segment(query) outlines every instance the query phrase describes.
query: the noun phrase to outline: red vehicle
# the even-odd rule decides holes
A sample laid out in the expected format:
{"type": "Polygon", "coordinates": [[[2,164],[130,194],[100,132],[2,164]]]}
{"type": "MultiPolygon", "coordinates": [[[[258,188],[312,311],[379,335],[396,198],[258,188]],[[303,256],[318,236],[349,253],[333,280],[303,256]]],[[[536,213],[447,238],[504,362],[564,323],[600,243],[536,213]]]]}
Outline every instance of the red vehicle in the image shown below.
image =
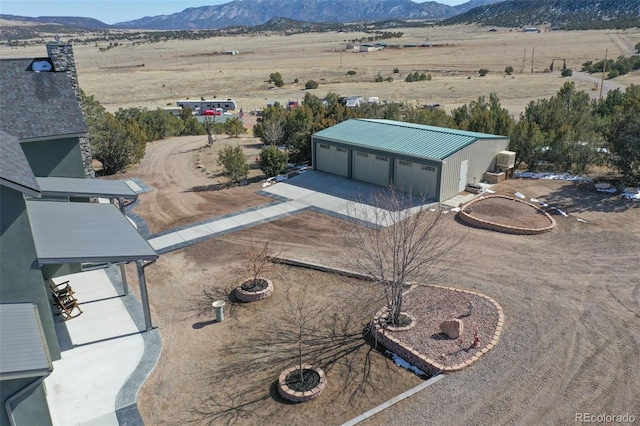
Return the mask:
{"type": "Polygon", "coordinates": [[[209,110],[205,110],[204,115],[208,116],[221,115],[222,115],[223,112],[222,109],[218,109],[214,110],[208,109],[209,110]]]}

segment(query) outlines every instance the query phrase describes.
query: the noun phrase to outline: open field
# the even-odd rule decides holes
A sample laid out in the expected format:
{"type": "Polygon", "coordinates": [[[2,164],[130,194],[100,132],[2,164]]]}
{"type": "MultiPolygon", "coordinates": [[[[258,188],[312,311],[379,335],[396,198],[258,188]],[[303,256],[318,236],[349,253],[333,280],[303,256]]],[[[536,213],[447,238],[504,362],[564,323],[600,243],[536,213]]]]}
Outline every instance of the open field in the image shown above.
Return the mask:
{"type": "MultiPolygon", "coordinates": [[[[329,92],[347,95],[376,96],[383,100],[423,104],[440,103],[448,110],[494,92],[509,111],[516,115],[532,100],[553,96],[567,79],[560,77],[561,62],[555,61],[555,72],[547,72],[553,58],[566,59],[567,66],[577,72],[584,61],[603,59],[606,51],[609,58],[632,54],[630,47],[640,42],[639,30],[617,31],[613,30],[527,33],[505,29],[489,32],[487,27],[458,26],[397,29],[404,32],[404,37],[383,40],[389,44],[432,43],[433,47],[393,49],[367,53],[345,52],[346,41],[368,36],[364,33],[318,33],[287,36],[277,35],[251,35],[222,37],[193,41],[173,41],[135,46],[125,40],[116,48],[99,51],[109,43],[74,45],[80,84],[86,93],[94,96],[111,111],[130,106],[158,107],[175,106],[176,99],[205,97],[234,98],[245,111],[264,108],[267,100],[285,101],[304,98],[304,82],[315,79],[321,85],[312,93],[322,96],[329,92]],[[407,73],[416,71],[432,73],[433,81],[404,83],[407,73]],[[270,91],[266,81],[272,72],[281,72],[286,84],[280,89],[270,91]],[[374,78],[378,75],[395,78],[393,82],[375,83],[374,78]],[[238,50],[239,55],[214,55],[225,50],[238,50]],[[511,65],[515,71],[514,76],[505,76],[504,68],[511,65]],[[486,77],[478,77],[477,72],[482,67],[490,71],[486,77]],[[357,71],[355,76],[347,76],[349,70],[357,71]],[[396,66],[400,72],[394,75],[396,66]]],[[[45,56],[44,45],[10,49],[3,47],[0,51],[1,56],[45,56]]],[[[580,88],[596,96],[600,93],[593,88],[601,77],[581,78],[575,75],[570,79],[580,88]]],[[[604,89],[621,87],[640,78],[638,73],[608,82],[604,89]]]]}
{"type": "MultiPolygon", "coordinates": [[[[478,291],[495,299],[504,308],[505,326],[497,346],[468,369],[449,375],[436,384],[365,422],[369,425],[476,424],[573,424],[576,412],[640,415],[640,378],[634,372],[640,363],[640,274],[638,264],[640,249],[640,206],[613,195],[595,192],[591,185],[559,181],[513,179],[496,186],[497,193],[511,196],[517,191],[566,210],[570,217],[556,216],[558,224],[550,233],[537,236],[514,236],[465,227],[449,215],[453,237],[464,235],[459,262],[447,275],[441,284],[478,291]]],[[[163,336],[164,346],[161,360],[142,390],[137,401],[146,424],[222,424],[239,414],[238,424],[283,424],[336,425],[419,383],[420,379],[394,366],[378,352],[369,353],[372,371],[365,392],[352,399],[367,350],[362,341],[352,340],[351,344],[358,347],[350,364],[345,357],[329,370],[327,394],[309,403],[294,406],[282,402],[272,389],[277,373],[291,364],[291,354],[275,343],[282,332],[283,289],[318,282],[309,297],[330,307],[328,312],[359,312],[345,282],[325,275],[292,268],[279,268],[272,273],[277,293],[261,303],[231,307],[224,323],[213,323],[209,299],[202,294],[205,289],[221,298],[245,277],[237,272],[244,247],[267,240],[282,256],[335,265],[345,256],[339,238],[340,220],[312,211],[206,241],[162,256],[147,272],[153,317],[163,336]],[[246,402],[250,404],[215,417],[226,405],[235,406],[246,402]],[[348,370],[356,380],[347,382],[348,370]]],[[[144,216],[153,230],[172,226],[160,212],[170,212],[184,224],[233,211],[235,203],[260,204],[259,183],[228,189],[209,185],[215,180],[196,167],[196,161],[207,138],[173,138],[153,143],[144,160],[119,178],[137,176],[152,185],[155,192],[144,194],[134,211],[144,216]],[[197,192],[185,190],[191,187],[208,188],[197,192]]]]}

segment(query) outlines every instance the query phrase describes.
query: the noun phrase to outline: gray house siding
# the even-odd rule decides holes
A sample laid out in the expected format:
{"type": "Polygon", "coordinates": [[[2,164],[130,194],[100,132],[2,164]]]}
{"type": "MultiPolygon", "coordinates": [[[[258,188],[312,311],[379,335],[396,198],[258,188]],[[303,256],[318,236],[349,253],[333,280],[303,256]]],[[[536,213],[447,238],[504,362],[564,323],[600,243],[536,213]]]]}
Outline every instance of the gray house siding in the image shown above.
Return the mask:
{"type": "MultiPolygon", "coordinates": [[[[47,426],[52,425],[51,417],[45,395],[44,386],[41,384],[32,390],[13,402],[13,412],[16,425],[30,425],[47,426]]],[[[28,377],[27,379],[5,380],[0,383],[0,399],[2,402],[2,410],[0,410],[0,426],[11,426],[4,405],[6,400],[30,384],[36,379],[28,377]]]]}
{"type": "Polygon", "coordinates": [[[4,303],[31,302],[37,305],[50,353],[53,360],[61,359],[60,351],[55,330],[53,315],[49,298],[38,262],[30,224],[23,195],[19,192],[0,185],[0,187],[0,250],[0,300],[4,303]]]}
{"type": "Polygon", "coordinates": [[[82,159],[82,155],[78,138],[64,139],[49,141],[22,142],[21,145],[35,176],[40,177],[86,177],[84,165],[82,159]]]}
{"type": "Polygon", "coordinates": [[[496,156],[499,151],[507,149],[509,139],[481,139],[449,156],[443,161],[442,180],[440,187],[440,200],[451,198],[459,193],[461,164],[464,160],[468,160],[467,179],[463,184],[472,183],[478,183],[482,180],[484,172],[493,169],[495,166],[496,156]]]}

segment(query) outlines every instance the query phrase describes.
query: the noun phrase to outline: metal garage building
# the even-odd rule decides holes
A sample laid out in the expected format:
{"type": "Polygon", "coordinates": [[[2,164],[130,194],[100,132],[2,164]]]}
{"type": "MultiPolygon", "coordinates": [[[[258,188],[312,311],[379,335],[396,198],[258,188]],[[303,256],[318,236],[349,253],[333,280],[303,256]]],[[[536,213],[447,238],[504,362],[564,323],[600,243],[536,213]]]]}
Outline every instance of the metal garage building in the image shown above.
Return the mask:
{"type": "Polygon", "coordinates": [[[468,183],[480,183],[485,172],[495,169],[497,152],[507,150],[509,137],[380,119],[350,119],[312,135],[312,158],[314,169],[382,186],[393,184],[405,191],[427,196],[436,201],[446,200],[463,191],[468,183]]]}

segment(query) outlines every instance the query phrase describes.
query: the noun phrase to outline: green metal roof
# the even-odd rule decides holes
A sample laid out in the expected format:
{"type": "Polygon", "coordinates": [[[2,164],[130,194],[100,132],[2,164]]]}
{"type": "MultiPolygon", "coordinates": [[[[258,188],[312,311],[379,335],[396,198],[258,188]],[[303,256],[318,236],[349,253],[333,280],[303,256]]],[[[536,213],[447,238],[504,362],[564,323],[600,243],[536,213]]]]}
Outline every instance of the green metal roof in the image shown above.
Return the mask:
{"type": "Polygon", "coordinates": [[[313,136],[362,147],[439,160],[443,160],[463,148],[480,139],[504,139],[508,137],[481,133],[464,131],[425,125],[378,119],[350,119],[316,133],[313,136]]]}

